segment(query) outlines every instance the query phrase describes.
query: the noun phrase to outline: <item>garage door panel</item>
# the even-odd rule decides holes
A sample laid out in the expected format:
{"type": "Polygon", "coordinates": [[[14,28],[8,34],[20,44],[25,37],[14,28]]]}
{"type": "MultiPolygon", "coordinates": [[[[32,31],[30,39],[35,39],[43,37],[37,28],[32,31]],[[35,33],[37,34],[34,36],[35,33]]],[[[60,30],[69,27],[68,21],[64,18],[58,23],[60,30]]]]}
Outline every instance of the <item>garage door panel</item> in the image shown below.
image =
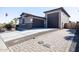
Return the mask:
{"type": "Polygon", "coordinates": [[[48,20],[48,27],[51,28],[58,28],[59,16],[58,18],[59,14],[60,13],[51,13],[53,14],[48,14],[48,18],[47,16],[48,20]]]}
{"type": "Polygon", "coordinates": [[[37,19],[33,19],[33,23],[32,27],[35,28],[44,28],[44,20],[37,19]]]}

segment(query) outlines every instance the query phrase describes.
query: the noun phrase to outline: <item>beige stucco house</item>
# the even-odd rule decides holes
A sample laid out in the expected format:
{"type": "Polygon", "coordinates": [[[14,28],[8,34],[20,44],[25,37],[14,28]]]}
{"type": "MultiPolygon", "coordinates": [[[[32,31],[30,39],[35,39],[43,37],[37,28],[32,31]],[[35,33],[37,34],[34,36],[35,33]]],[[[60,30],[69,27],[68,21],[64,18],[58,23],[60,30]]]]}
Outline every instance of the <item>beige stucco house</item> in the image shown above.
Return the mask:
{"type": "Polygon", "coordinates": [[[67,23],[69,23],[69,19],[70,15],[67,13],[63,7],[61,7],[59,8],[47,11],[43,12],[45,13],[45,17],[42,17],[30,14],[26,13],[22,13],[20,16],[19,21],[19,28],[31,29],[32,28],[64,28],[64,24],[67,23]]]}

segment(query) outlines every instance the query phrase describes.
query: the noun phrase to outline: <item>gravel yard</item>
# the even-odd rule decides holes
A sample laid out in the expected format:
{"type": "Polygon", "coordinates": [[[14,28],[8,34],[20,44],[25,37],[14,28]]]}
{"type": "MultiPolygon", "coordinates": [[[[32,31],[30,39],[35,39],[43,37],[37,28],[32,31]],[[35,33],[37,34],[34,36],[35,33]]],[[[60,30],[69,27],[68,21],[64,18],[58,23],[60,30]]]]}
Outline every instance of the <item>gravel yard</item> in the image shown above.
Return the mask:
{"type": "MultiPolygon", "coordinates": [[[[8,49],[13,52],[68,52],[70,48],[72,41],[73,40],[67,40],[66,37],[70,36],[74,36],[74,33],[72,33],[68,30],[70,29],[63,29],[61,30],[55,31],[47,33],[44,34],[33,38],[33,39],[26,40],[20,43],[18,41],[18,44],[13,44],[15,45],[8,46],[8,49]]],[[[75,32],[74,29],[73,32],[75,32]]],[[[17,40],[14,41],[17,42],[17,40]]],[[[6,43],[6,42],[5,41],[5,43],[6,43]]]]}

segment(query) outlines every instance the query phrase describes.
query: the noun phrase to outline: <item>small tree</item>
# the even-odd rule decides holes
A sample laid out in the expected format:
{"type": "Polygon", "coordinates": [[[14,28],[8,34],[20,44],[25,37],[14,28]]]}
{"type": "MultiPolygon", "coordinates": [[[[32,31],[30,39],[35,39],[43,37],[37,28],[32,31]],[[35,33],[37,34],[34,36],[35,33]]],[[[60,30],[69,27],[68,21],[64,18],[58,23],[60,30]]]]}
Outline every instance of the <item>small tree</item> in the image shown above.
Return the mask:
{"type": "Polygon", "coordinates": [[[9,24],[13,27],[11,28],[15,28],[15,27],[13,19],[9,24]]]}
{"type": "Polygon", "coordinates": [[[2,24],[0,24],[0,32],[3,27],[2,24]]]}
{"type": "Polygon", "coordinates": [[[13,22],[15,29],[17,24],[18,19],[19,18],[15,18],[14,17],[13,22]]]}
{"type": "Polygon", "coordinates": [[[0,30],[6,27],[4,27],[5,25],[5,23],[1,24],[0,25],[0,30]]]}

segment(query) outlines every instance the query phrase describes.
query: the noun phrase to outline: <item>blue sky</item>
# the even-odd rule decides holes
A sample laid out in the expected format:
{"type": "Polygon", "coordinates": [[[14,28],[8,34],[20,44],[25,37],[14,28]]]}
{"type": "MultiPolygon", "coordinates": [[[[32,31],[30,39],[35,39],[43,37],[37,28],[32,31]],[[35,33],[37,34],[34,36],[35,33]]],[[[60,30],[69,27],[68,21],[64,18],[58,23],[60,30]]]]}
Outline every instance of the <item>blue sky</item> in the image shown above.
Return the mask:
{"type": "MultiPolygon", "coordinates": [[[[4,23],[5,21],[5,23],[9,22],[14,18],[19,17],[22,12],[30,13],[38,16],[45,16],[43,12],[49,10],[56,8],[58,7],[0,7],[0,23],[4,23]],[[8,13],[8,16],[6,18],[5,14],[8,13]]],[[[79,8],[77,7],[64,7],[65,10],[69,13],[71,17],[70,20],[73,21],[79,21],[78,17],[79,19],[79,8]]]]}

